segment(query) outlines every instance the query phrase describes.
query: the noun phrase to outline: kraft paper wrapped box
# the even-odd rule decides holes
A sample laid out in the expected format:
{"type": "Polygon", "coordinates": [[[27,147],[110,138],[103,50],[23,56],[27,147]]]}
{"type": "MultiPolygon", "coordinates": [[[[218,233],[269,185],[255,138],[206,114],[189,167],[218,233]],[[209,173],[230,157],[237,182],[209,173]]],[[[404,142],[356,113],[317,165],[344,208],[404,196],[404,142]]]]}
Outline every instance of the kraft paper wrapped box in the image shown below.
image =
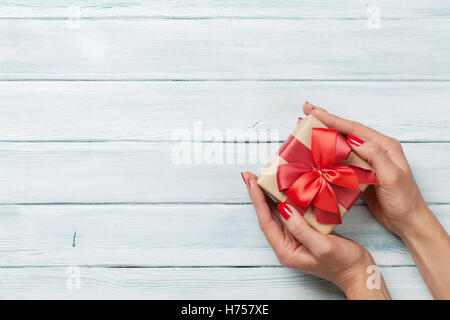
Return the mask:
{"type": "Polygon", "coordinates": [[[370,165],[355,154],[343,136],[333,129],[328,129],[320,120],[309,114],[305,119],[300,122],[282,146],[279,151],[261,171],[257,179],[258,185],[275,200],[287,203],[295,207],[312,227],[324,234],[328,234],[332,232],[360,195],[370,184],[376,184],[376,177],[370,165]]]}

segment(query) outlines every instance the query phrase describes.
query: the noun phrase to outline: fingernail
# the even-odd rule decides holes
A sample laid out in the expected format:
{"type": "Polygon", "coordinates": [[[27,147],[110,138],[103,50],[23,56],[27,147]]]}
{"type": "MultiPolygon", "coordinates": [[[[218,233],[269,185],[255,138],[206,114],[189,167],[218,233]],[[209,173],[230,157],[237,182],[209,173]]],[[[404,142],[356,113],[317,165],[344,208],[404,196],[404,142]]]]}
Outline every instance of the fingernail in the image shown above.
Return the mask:
{"type": "Polygon", "coordinates": [[[292,214],[292,212],[288,206],[284,203],[280,202],[279,204],[278,202],[277,208],[281,215],[285,220],[288,220],[292,214]]]}
{"type": "Polygon", "coordinates": [[[248,187],[248,184],[242,171],[241,174],[243,180],[247,187],[248,187]]]}
{"type": "Polygon", "coordinates": [[[324,112],[324,110],[320,108],[314,107],[313,107],[311,112],[315,114],[319,113],[320,114],[324,112]]]}
{"type": "Polygon", "coordinates": [[[307,101],[306,104],[312,109],[316,109],[317,107],[316,106],[312,104],[307,101]]]}
{"type": "Polygon", "coordinates": [[[361,146],[364,142],[365,141],[353,135],[349,134],[347,136],[347,141],[351,144],[357,146],[361,146]]]}

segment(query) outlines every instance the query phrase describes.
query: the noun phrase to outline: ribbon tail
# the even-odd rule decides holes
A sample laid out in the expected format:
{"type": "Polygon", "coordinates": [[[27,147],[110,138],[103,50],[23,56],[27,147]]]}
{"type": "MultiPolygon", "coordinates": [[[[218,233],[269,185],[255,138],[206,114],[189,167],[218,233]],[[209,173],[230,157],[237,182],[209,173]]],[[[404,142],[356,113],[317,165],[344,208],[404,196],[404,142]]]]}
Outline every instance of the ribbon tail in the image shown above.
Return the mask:
{"type": "Polygon", "coordinates": [[[328,182],[322,177],[320,177],[321,184],[320,188],[315,197],[313,201],[314,207],[330,212],[339,213],[337,201],[334,191],[328,182]]]}
{"type": "Polygon", "coordinates": [[[375,174],[372,170],[362,168],[357,166],[351,165],[346,165],[349,167],[353,170],[355,174],[358,178],[359,184],[370,184],[377,185],[377,180],[375,174]]]}
{"type": "Polygon", "coordinates": [[[357,200],[361,193],[361,192],[358,188],[358,190],[351,189],[336,185],[332,185],[333,190],[336,196],[337,202],[341,205],[346,209],[349,210],[357,200]]]}
{"type": "Polygon", "coordinates": [[[341,224],[342,222],[341,214],[339,213],[331,212],[323,210],[319,208],[315,207],[314,209],[317,222],[327,224],[341,224]]]}
{"type": "Polygon", "coordinates": [[[300,163],[290,163],[288,164],[283,164],[278,166],[277,175],[277,180],[278,188],[280,192],[286,192],[294,183],[297,179],[307,172],[311,171],[313,169],[306,164],[300,163]]]}
{"type": "Polygon", "coordinates": [[[352,167],[345,165],[337,165],[330,169],[326,169],[322,170],[324,173],[325,179],[332,184],[337,185],[351,189],[359,190],[359,180],[352,167]]]}
{"type": "Polygon", "coordinates": [[[307,147],[301,142],[291,135],[282,146],[279,151],[279,156],[287,162],[290,163],[305,163],[311,167],[315,166],[315,162],[312,158],[311,150],[307,147]]]}
{"type": "Polygon", "coordinates": [[[294,182],[294,183],[286,192],[286,194],[290,200],[299,205],[303,207],[308,208],[318,193],[321,187],[321,183],[322,179],[317,171],[311,171],[304,174],[294,182]]]}

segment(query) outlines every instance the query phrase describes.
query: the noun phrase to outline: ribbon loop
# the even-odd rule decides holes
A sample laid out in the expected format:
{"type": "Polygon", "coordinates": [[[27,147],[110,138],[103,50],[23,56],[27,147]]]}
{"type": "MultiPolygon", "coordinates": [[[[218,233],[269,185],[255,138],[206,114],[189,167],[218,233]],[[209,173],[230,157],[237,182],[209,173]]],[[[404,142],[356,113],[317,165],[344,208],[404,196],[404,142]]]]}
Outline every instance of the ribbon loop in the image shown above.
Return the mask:
{"type": "Polygon", "coordinates": [[[283,164],[278,167],[277,180],[279,191],[286,192],[293,183],[305,173],[311,171],[312,167],[306,164],[302,163],[292,163],[288,164],[283,164]]]}
{"type": "Polygon", "coordinates": [[[331,167],[334,163],[336,150],[337,129],[331,129],[315,128],[312,130],[311,145],[311,151],[313,159],[319,169],[323,168],[327,168],[331,167]]]}

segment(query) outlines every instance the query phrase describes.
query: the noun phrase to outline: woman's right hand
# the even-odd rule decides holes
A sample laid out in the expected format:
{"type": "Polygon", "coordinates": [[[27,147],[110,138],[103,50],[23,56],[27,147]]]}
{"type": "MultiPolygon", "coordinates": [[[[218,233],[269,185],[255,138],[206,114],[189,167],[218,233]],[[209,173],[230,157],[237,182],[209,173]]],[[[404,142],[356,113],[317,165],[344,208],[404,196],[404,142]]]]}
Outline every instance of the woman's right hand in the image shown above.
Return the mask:
{"type": "Polygon", "coordinates": [[[312,114],[328,126],[336,129],[341,133],[345,134],[355,153],[371,164],[376,173],[378,185],[369,187],[363,195],[363,198],[374,215],[386,228],[400,236],[406,228],[411,228],[411,224],[415,223],[417,215],[427,211],[427,206],[414,179],[412,172],[403,152],[401,144],[395,139],[384,135],[368,127],[356,122],[340,118],[310,104],[306,102],[303,108],[306,114],[312,114]]]}
{"type": "Polygon", "coordinates": [[[368,162],[374,168],[379,185],[369,187],[362,196],[371,211],[386,228],[399,236],[404,241],[411,253],[424,279],[435,298],[441,298],[450,299],[450,239],[446,231],[428,208],[420,192],[399,142],[357,122],[343,119],[329,113],[323,109],[314,106],[307,102],[303,107],[304,114],[312,114],[330,128],[335,128],[341,133],[346,135],[355,153],[368,162]]]}

